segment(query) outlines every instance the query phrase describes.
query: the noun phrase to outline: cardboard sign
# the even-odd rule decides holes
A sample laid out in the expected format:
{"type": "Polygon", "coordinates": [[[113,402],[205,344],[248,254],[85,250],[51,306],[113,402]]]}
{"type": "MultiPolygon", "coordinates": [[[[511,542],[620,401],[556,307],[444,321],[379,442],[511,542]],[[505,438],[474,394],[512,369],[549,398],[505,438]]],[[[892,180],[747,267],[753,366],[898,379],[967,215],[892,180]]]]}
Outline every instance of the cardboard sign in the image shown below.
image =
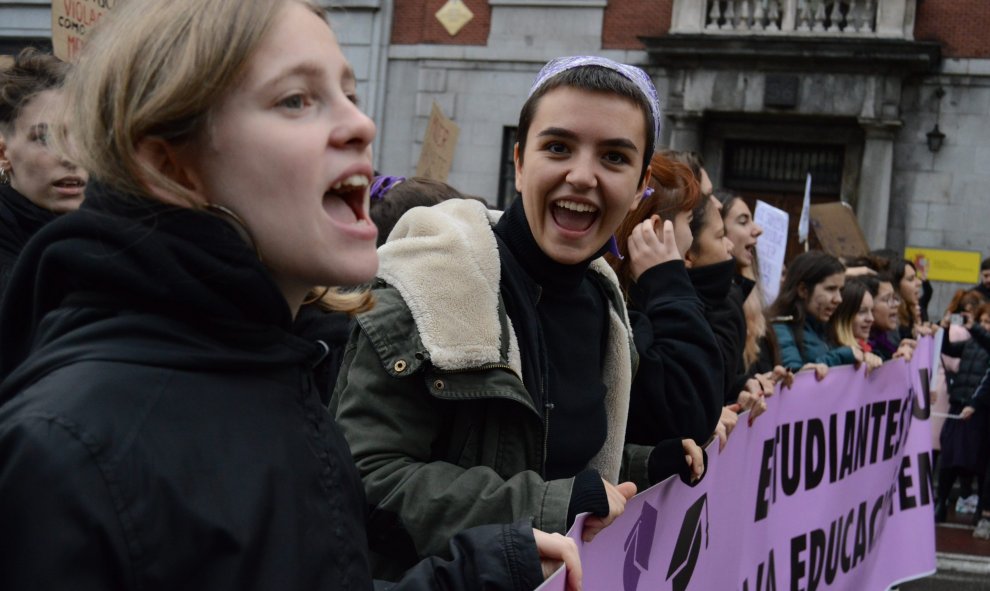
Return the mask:
{"type": "Polygon", "coordinates": [[[97,23],[104,16],[115,7],[117,0],[53,0],[52,5],[52,19],[51,23],[53,52],[56,57],[68,62],[74,62],[84,46],[86,36],[97,23]]]}
{"type": "Polygon", "coordinates": [[[756,250],[759,263],[760,283],[766,306],[770,305],[776,298],[779,291],[788,241],[789,216],[786,212],[758,199],[754,214],[754,221],[763,228],[763,233],[757,241],[756,250]]]}
{"type": "Polygon", "coordinates": [[[869,248],[852,208],[847,204],[840,202],[811,205],[811,226],[814,230],[815,234],[825,251],[837,257],[854,257],[867,255],[869,248]]]}
{"type": "Polygon", "coordinates": [[[422,149],[416,171],[416,176],[424,177],[444,182],[447,180],[450,171],[459,134],[459,128],[457,124],[444,116],[438,104],[434,102],[432,106],[431,115],[424,137],[422,149]]]}
{"type": "Polygon", "coordinates": [[[947,250],[921,247],[906,247],[904,257],[914,263],[921,277],[934,281],[965,283],[975,283],[979,280],[981,257],[980,252],[947,250]]]}

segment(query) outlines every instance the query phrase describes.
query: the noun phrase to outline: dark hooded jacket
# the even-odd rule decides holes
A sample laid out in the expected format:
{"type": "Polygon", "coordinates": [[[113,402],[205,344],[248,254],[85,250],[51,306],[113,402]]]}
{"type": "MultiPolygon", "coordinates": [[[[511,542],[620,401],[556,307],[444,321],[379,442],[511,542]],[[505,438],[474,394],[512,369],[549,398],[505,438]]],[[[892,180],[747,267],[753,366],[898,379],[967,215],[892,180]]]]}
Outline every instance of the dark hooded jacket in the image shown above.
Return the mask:
{"type": "Polygon", "coordinates": [[[690,438],[703,445],[717,426],[723,403],[723,384],[724,368],[717,339],[705,316],[705,308],[690,280],[683,261],[678,260],[659,264],[645,271],[629,288],[628,301],[629,314],[640,363],[633,382],[626,439],[630,443],[646,445],[669,439],[690,438]]]}
{"type": "Polygon", "coordinates": [[[735,260],[731,259],[724,262],[688,269],[688,275],[704,306],[704,315],[715,337],[721,357],[724,370],[722,384],[724,397],[722,401],[723,405],[735,403],[748,378],[744,365],[743,354],[746,336],[746,320],[743,305],[755,283],[735,274],[735,260]]]}
{"type": "MultiPolygon", "coordinates": [[[[294,335],[288,305],[255,254],[226,222],[203,213],[116,195],[91,184],[83,209],[47,225],[22,253],[0,314],[0,545],[0,589],[370,589],[362,486],[346,444],[321,402],[311,371],[327,348],[294,335]]],[[[420,562],[396,589],[532,589],[542,578],[529,524],[521,523],[470,532],[452,540],[452,560],[420,562]]]]}
{"type": "Polygon", "coordinates": [[[0,299],[6,289],[10,273],[19,254],[29,239],[42,227],[57,217],[57,214],[36,205],[8,184],[0,184],[0,299]]]}

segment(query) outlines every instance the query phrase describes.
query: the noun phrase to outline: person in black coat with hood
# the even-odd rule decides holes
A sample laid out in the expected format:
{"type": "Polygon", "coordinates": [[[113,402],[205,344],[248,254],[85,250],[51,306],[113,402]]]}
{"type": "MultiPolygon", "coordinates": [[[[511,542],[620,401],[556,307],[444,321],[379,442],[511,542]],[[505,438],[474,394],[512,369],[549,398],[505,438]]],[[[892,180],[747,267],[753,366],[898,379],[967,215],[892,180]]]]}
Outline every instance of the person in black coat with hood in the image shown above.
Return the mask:
{"type": "MultiPolygon", "coordinates": [[[[371,279],[377,267],[374,225],[369,221],[367,189],[372,175],[370,148],[376,127],[354,104],[355,79],[319,7],[307,0],[262,1],[176,0],[166,3],[134,0],[116,8],[87,43],[86,55],[66,86],[75,153],[94,177],[81,210],[47,224],[26,247],[13,271],[10,290],[0,309],[0,589],[371,589],[363,490],[346,442],[321,402],[311,369],[320,362],[328,347],[293,334],[293,318],[315,285],[357,285],[371,279]]],[[[542,583],[541,558],[568,562],[570,584],[580,583],[574,542],[533,530],[529,521],[471,529],[451,539],[451,559],[421,561],[393,589],[530,589],[542,583]]],[[[341,311],[356,311],[372,305],[366,291],[328,296],[341,311]]]]}
{"type": "Polygon", "coordinates": [[[690,441],[703,446],[715,432],[722,410],[724,368],[716,339],[704,315],[704,307],[689,279],[681,253],[691,246],[690,223],[694,208],[705,198],[690,168],[661,154],[654,154],[651,163],[650,190],[624,220],[616,233],[618,253],[607,256],[627,297],[630,320],[640,361],[633,383],[626,440],[638,444],[661,444],[669,453],[654,455],[653,462],[669,456],[671,468],[682,443],[686,452],[690,441]]]}
{"type": "Polygon", "coordinates": [[[50,119],[60,97],[59,88],[68,69],[68,65],[51,55],[26,47],[15,59],[10,67],[0,70],[0,297],[5,290],[10,272],[21,250],[34,233],[61,214],[79,207],[87,177],[86,172],[71,162],[55,154],[48,145],[50,119]]]}

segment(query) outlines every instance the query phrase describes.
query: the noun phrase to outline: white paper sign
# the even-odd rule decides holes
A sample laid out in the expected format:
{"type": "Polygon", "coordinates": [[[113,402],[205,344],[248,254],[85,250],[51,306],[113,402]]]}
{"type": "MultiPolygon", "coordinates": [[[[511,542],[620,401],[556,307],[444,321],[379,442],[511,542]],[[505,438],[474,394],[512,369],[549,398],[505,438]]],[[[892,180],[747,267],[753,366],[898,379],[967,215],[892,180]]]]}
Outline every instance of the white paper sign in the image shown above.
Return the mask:
{"type": "Polygon", "coordinates": [[[763,234],[759,237],[756,247],[760,273],[759,279],[766,305],[770,305],[776,298],[779,292],[785,256],[787,247],[789,215],[784,211],[758,200],[755,208],[754,217],[755,222],[763,228],[763,234]]]}

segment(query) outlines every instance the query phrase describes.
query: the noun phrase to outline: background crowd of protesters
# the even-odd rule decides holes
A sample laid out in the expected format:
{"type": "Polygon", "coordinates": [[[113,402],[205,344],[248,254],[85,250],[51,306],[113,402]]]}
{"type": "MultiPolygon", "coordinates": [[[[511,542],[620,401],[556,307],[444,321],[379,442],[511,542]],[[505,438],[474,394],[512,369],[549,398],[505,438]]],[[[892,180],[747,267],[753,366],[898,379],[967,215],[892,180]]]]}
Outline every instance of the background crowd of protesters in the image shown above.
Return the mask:
{"type": "MultiPolygon", "coordinates": [[[[356,81],[319,6],[308,0],[176,0],[166,3],[131,0],[103,21],[75,68],[34,50],[24,50],[0,76],[0,529],[1,588],[372,589],[372,579],[395,581],[395,589],[533,589],[562,562],[573,590],[582,585],[577,547],[562,535],[583,512],[586,542],[617,518],[633,494],[676,474],[687,481],[703,478],[709,441],[725,447],[741,413],[754,421],[792,374],[854,363],[871,372],[890,359],[911,358],[919,338],[937,331],[926,310],[930,293],[912,263],[887,250],[844,262],[824,252],[809,251],[788,262],[777,299],[767,306],[758,283],[756,247],[762,233],[743,197],[715,189],[698,155],[659,150],[660,107],[652,80],[639,69],[596,57],[562,57],[544,65],[521,107],[515,156],[516,199],[502,212],[442,182],[373,173],[370,152],[376,126],[356,107],[356,81]]],[[[936,519],[945,519],[955,481],[963,482],[956,511],[982,516],[973,535],[990,538],[986,465],[990,340],[990,259],[980,285],[955,297],[941,324],[949,420],[942,430],[936,519]]]]}

